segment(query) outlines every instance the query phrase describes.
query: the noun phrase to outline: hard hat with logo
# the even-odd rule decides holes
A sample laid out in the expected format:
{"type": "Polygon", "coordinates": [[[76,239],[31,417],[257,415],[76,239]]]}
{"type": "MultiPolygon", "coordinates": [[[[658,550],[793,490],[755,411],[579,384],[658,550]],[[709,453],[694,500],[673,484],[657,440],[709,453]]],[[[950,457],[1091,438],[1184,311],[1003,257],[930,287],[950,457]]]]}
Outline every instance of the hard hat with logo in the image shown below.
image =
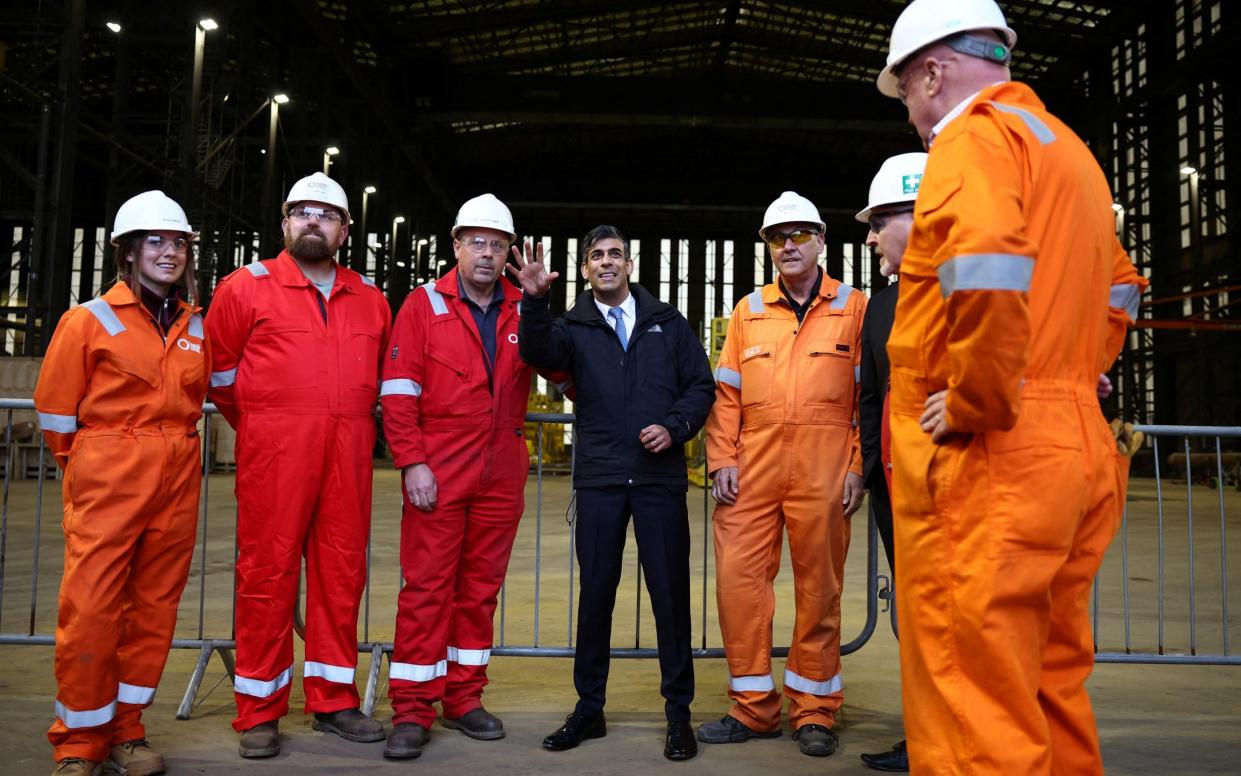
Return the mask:
{"type": "Polygon", "coordinates": [[[767,208],[759,234],[762,239],[766,240],[765,232],[769,227],[783,223],[800,222],[813,223],[818,225],[821,231],[825,231],[825,225],[816,206],[808,199],[792,191],[785,191],[774,201],[767,208]]]}
{"type": "Polygon", "coordinates": [[[454,239],[460,229],[470,227],[494,229],[508,234],[511,239],[517,239],[512,214],[508,207],[492,194],[486,193],[466,201],[458,211],[451,234],[454,239]]]}
{"type": "Polygon", "coordinates": [[[287,216],[289,206],[297,202],[306,201],[316,201],[333,206],[341,210],[347,219],[349,215],[349,210],[347,196],[343,188],[335,181],[321,172],[316,172],[311,175],[304,177],[293,184],[282,207],[282,212],[287,216]]]}
{"type": "Polygon", "coordinates": [[[913,0],[899,16],[892,29],[886,65],[876,80],[880,93],[893,98],[898,97],[898,80],[894,70],[917,52],[930,44],[964,32],[984,30],[994,30],[1003,36],[1009,49],[1016,45],[1017,35],[1008,25],[1002,11],[993,0],[913,0]]]}
{"type": "Polygon", "coordinates": [[[854,216],[859,222],[867,223],[873,210],[884,206],[904,204],[912,205],[917,197],[928,156],[922,152],[912,152],[891,157],[884,161],[880,169],[871,182],[867,207],[854,216]]]}
{"type": "Polygon", "coordinates": [[[116,214],[110,240],[112,245],[118,245],[120,238],[128,233],[136,231],[158,231],[163,230],[184,232],[191,241],[199,235],[192,230],[184,210],[179,204],[161,191],[151,190],[134,196],[121,205],[116,214]]]}

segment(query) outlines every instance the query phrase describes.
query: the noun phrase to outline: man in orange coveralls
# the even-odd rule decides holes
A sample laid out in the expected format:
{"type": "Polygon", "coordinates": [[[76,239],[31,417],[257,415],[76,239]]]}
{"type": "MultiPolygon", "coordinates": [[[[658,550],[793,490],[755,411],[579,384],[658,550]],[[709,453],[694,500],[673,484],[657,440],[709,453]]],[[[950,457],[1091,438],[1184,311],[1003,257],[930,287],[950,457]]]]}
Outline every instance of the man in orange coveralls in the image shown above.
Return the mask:
{"type": "Polygon", "coordinates": [[[1091,581],[1120,522],[1123,490],[1115,443],[1101,412],[1095,391],[1119,350],[1145,284],[1116,239],[1110,187],[1089,149],[1022,84],[1009,81],[1008,58],[1016,37],[993,0],[914,0],[895,23],[887,66],[877,80],[881,93],[901,98],[930,155],[915,209],[915,222],[902,267],[902,286],[888,348],[891,361],[891,414],[903,697],[912,772],[940,774],[1102,774],[1094,717],[1084,686],[1093,664],[1087,604],[1091,581]]]}
{"type": "Polygon", "coordinates": [[[385,434],[403,478],[404,504],[401,528],[401,562],[405,584],[400,591],[390,681],[394,725],[384,753],[391,760],[419,757],[435,715],[434,702],[443,703],[443,724],[477,740],[504,738],[503,722],[481,706],[493,637],[493,615],[524,506],[524,490],[530,463],[523,430],[533,371],[518,355],[519,290],[501,278],[516,233],[510,210],[492,194],[482,194],[461,205],[452,232],[456,268],[410,293],[397,316],[381,389],[385,434]]]}
{"type": "Polygon", "coordinates": [[[716,400],[706,425],[708,465],[714,477],[716,580],[720,624],[730,671],[729,694],[735,703],[725,718],[700,726],[699,739],[710,744],[780,736],[781,699],[771,673],[773,582],[779,570],[783,528],[787,527],[794,572],[796,620],[783,682],[794,738],[805,755],[828,756],[839,744],[833,728],[843,700],[840,655],[840,597],[852,515],[862,497],[862,461],[855,423],[862,325],[866,303],[865,295],[828,276],[816,262],[824,246],[824,224],[815,205],[793,192],[784,192],[767,210],[760,236],[767,244],[780,278],[745,297],[735,308],[716,372],[716,400]]]}
{"type": "Polygon", "coordinates": [[[392,313],[375,283],[333,260],[348,233],[348,201],[340,185],[320,172],[295,182],[283,207],[284,250],[277,258],[249,264],[222,280],[207,315],[214,355],[211,397],[236,431],[238,540],[236,622],[235,729],[242,733],[239,753],[244,757],[269,757],[279,753],[278,719],[287,713],[293,664],[292,625],[302,555],[306,558],[307,586],[304,680],[305,710],[315,714],[315,728],[361,742],[383,740],[382,725],[360,713],[354,677],[357,657],[357,616],[366,578],[366,546],[369,537],[375,405],[392,313]]]}
{"type": "Polygon", "coordinates": [[[152,702],[164,668],[193,551],[201,474],[199,438],[196,427],[207,388],[209,357],[197,301],[191,241],[196,237],[179,205],[160,191],[147,191],[128,200],[117,211],[111,238],[120,280],[103,295],[68,311],[59,322],[42,364],[33,399],[47,445],[66,474],[63,489],[65,550],[54,663],[57,686],[55,721],[48,733],[59,776],[94,776],[105,759],[110,770],[144,776],[165,772],[164,758],[147,744],[141,713],[152,702]]]}

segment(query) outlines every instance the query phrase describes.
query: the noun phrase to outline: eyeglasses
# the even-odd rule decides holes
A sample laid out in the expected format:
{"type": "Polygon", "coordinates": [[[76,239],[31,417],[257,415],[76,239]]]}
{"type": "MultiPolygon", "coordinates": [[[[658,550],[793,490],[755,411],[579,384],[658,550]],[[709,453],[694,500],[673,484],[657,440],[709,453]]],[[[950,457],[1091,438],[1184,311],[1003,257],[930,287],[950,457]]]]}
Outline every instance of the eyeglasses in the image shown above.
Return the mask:
{"type": "Polygon", "coordinates": [[[309,220],[313,217],[317,217],[321,221],[326,221],[335,223],[342,221],[342,216],[337,210],[329,208],[322,208],[311,206],[298,205],[289,210],[289,216],[299,220],[309,220]]]}
{"type": "Polygon", "coordinates": [[[171,244],[176,252],[183,252],[187,250],[189,244],[187,239],[182,237],[173,238],[169,238],[156,234],[152,234],[145,237],[144,246],[163,252],[171,244]]]}
{"type": "Polygon", "coordinates": [[[782,249],[787,241],[790,240],[796,245],[800,246],[806,244],[821,233],[817,230],[797,229],[786,233],[782,232],[767,232],[765,239],[769,246],[773,249],[782,249]]]}
{"type": "Polygon", "coordinates": [[[502,254],[508,251],[508,243],[500,240],[489,240],[479,237],[463,240],[458,239],[458,242],[470,250],[472,253],[481,255],[489,249],[493,253],[502,254]]]}
{"type": "Polygon", "coordinates": [[[912,66],[908,67],[908,71],[905,75],[900,77],[897,86],[897,94],[902,104],[906,104],[907,94],[907,85],[912,78],[922,69],[920,62],[917,66],[912,66]]]}
{"type": "Polygon", "coordinates": [[[872,214],[868,220],[868,225],[871,231],[878,234],[897,217],[905,214],[909,214],[913,213],[913,208],[903,208],[898,210],[887,211],[881,214],[872,214]]]}

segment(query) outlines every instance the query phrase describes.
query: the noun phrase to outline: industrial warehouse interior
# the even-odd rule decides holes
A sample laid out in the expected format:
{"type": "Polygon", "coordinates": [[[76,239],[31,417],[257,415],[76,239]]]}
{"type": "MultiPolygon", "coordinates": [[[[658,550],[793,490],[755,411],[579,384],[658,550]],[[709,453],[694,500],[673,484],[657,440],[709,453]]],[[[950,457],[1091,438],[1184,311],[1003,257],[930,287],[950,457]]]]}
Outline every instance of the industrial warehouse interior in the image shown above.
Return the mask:
{"type": "MultiPolygon", "coordinates": [[[[65,544],[61,471],[44,441],[32,400],[43,359],[62,316],[107,292],[117,281],[110,242],[118,207],[138,193],[158,188],[180,203],[195,232],[195,277],[207,317],[221,280],[281,250],[284,194],[306,175],[325,172],[348,194],[350,228],[337,260],[373,281],[395,314],[415,289],[454,269],[453,221],[466,199],[491,192],[511,208],[517,238],[541,243],[551,272],[550,311],[562,315],[588,287],[578,268],[582,236],[598,224],[615,224],[630,239],[634,282],[682,313],[716,368],[733,307],[777,276],[760,231],[767,205],[787,190],[810,198],[825,222],[822,270],[871,297],[889,284],[856,216],[884,159],[923,148],[902,104],[875,89],[904,0],[614,2],[610,0],[208,0],[172,3],[17,0],[0,9],[0,234],[10,266],[0,277],[0,411],[4,411],[0,594],[0,772],[44,774],[54,765],[47,735],[58,690],[52,660],[65,544]]],[[[1145,430],[1145,443],[1132,459],[1124,518],[1090,594],[1096,667],[1088,682],[1108,774],[1236,774],[1241,722],[1241,264],[1229,227],[1241,195],[1232,165],[1241,155],[1234,119],[1241,101],[1230,55],[1241,47],[1241,8],[1221,0],[1000,0],[1007,22],[1018,34],[1010,68],[1091,150],[1111,187],[1117,236],[1148,285],[1116,365],[1102,413],[1145,430]]],[[[869,773],[859,754],[882,751],[904,736],[892,574],[866,504],[852,519],[841,611],[845,702],[837,724],[841,747],[831,758],[803,757],[789,734],[740,746],[706,746],[687,764],[662,758],[664,722],[653,618],[631,533],[613,619],[608,736],[565,753],[539,746],[572,709],[578,571],[572,542],[574,403],[550,379],[536,379],[524,431],[531,464],[524,511],[498,607],[485,702],[507,725],[504,741],[474,741],[436,724],[422,757],[412,763],[384,759],[382,743],[354,744],[314,730],[303,711],[301,622],[281,755],[264,761],[238,758],[232,682],[237,519],[235,433],[219,413],[200,422],[204,472],[194,550],[166,669],[144,721],[172,773],[328,774],[418,768],[450,773],[649,773],[665,767],[699,773],[869,773]]],[[[375,453],[367,586],[358,627],[358,690],[377,720],[393,716],[387,688],[399,590],[402,477],[382,444],[375,453]]],[[[717,610],[711,486],[702,435],[686,443],[696,726],[727,713],[729,680],[717,610]]],[[[786,545],[775,587],[774,645],[787,646],[794,628],[792,565],[786,545]]]]}

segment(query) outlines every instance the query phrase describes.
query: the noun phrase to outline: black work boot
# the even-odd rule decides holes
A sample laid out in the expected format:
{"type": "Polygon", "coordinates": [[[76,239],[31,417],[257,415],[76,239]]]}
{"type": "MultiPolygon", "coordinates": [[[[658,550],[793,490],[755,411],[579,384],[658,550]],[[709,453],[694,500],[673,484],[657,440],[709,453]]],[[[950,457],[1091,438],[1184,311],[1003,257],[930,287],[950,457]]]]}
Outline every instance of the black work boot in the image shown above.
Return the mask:
{"type": "Polygon", "coordinates": [[[456,719],[442,718],[443,727],[459,731],[471,738],[479,740],[493,740],[505,738],[505,732],[502,721],[480,706],[456,719]]]}
{"type": "Polygon", "coordinates": [[[382,723],[365,715],[357,707],[329,713],[315,713],[315,720],[311,727],[317,731],[334,733],[350,741],[362,743],[379,741],[385,738],[382,723]]]}
{"type": "Polygon", "coordinates": [[[246,730],[241,735],[239,749],[240,757],[251,759],[274,757],[279,754],[280,746],[277,720],[257,725],[246,730]]]}
{"type": "Polygon", "coordinates": [[[391,733],[387,737],[387,742],[383,754],[386,759],[413,759],[419,757],[421,753],[421,747],[427,742],[429,735],[428,729],[416,723],[401,723],[393,725],[391,733]]]}

